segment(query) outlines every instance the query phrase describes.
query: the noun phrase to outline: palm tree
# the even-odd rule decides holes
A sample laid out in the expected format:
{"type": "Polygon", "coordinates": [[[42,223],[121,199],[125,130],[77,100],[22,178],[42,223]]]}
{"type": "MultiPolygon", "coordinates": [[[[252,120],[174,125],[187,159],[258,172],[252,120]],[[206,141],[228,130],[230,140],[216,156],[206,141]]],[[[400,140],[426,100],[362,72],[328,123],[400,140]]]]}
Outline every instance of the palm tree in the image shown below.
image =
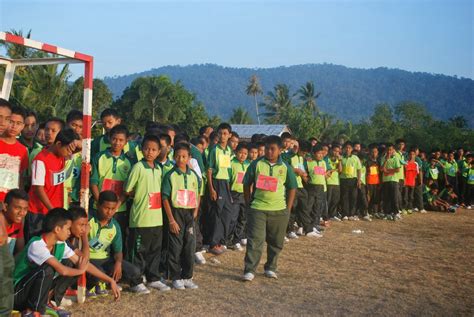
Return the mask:
{"type": "Polygon", "coordinates": [[[259,95],[263,93],[260,84],[256,75],[252,75],[247,86],[246,90],[246,94],[254,97],[256,111],[257,121],[260,126],[259,110],[259,106],[257,100],[257,95],[259,95]]]}
{"type": "Polygon", "coordinates": [[[242,107],[233,108],[232,115],[229,120],[231,124],[251,124],[254,122],[253,121],[247,110],[246,110],[242,107]]]}
{"type": "Polygon", "coordinates": [[[155,122],[156,116],[156,112],[159,111],[162,116],[162,120],[166,120],[169,114],[169,102],[168,97],[171,89],[169,79],[165,76],[154,76],[150,77],[145,77],[137,79],[134,83],[136,86],[138,93],[138,100],[136,100],[133,107],[135,116],[137,118],[141,117],[144,111],[151,110],[152,121],[155,122]]]}
{"type": "Polygon", "coordinates": [[[276,123],[281,123],[283,111],[291,107],[293,95],[290,96],[290,91],[289,87],[285,84],[278,84],[274,87],[274,91],[268,92],[264,99],[266,100],[264,105],[267,111],[264,115],[267,117],[267,122],[275,124],[276,123]]]}
{"type": "Polygon", "coordinates": [[[320,112],[316,103],[316,99],[321,95],[321,92],[315,93],[314,83],[310,81],[305,84],[306,85],[301,86],[297,93],[301,95],[300,96],[299,98],[303,103],[306,106],[312,111],[314,116],[315,116],[320,112]]]}

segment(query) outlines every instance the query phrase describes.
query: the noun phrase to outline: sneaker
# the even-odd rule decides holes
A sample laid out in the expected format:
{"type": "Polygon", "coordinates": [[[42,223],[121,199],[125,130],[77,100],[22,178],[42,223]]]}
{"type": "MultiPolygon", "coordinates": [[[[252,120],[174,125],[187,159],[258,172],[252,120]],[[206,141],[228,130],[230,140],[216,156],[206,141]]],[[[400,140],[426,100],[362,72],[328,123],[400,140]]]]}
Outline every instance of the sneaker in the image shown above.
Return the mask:
{"type": "Polygon", "coordinates": [[[21,316],[24,317],[40,317],[42,316],[40,312],[28,310],[26,310],[22,312],[21,316]]]}
{"type": "Polygon", "coordinates": [[[150,292],[150,290],[142,283],[139,284],[135,286],[131,287],[130,286],[130,291],[137,294],[149,294],[150,292]]]}
{"type": "Polygon", "coordinates": [[[354,216],[353,219],[355,221],[359,221],[360,220],[358,216],[354,216]]]}
{"type": "Polygon", "coordinates": [[[245,238],[246,239],[241,239],[240,243],[242,246],[246,246],[247,244],[247,239],[245,238]]]}
{"type": "Polygon", "coordinates": [[[300,236],[304,235],[303,227],[299,227],[296,233],[299,237],[300,236]]]}
{"type": "Polygon", "coordinates": [[[346,216],[345,215],[342,219],[342,221],[347,221],[350,219],[346,216]]]}
{"type": "Polygon", "coordinates": [[[318,232],[313,231],[306,234],[307,237],[315,237],[319,238],[323,236],[322,234],[318,232]]]}
{"type": "Polygon", "coordinates": [[[290,241],[285,235],[284,240],[284,242],[287,243],[290,241]]]}
{"type": "Polygon", "coordinates": [[[173,288],[177,289],[178,290],[184,290],[185,288],[184,281],[182,280],[173,280],[172,284],[173,288]]]}
{"type": "Polygon", "coordinates": [[[103,282],[99,282],[99,283],[96,287],[96,294],[99,296],[104,296],[108,295],[107,284],[103,282]]]}
{"type": "Polygon", "coordinates": [[[420,213],[426,213],[428,212],[424,209],[420,210],[420,213]]]}
{"type": "Polygon", "coordinates": [[[147,284],[149,288],[150,287],[156,289],[158,289],[160,291],[168,291],[172,289],[167,285],[160,281],[155,281],[147,284]]]}
{"type": "Polygon", "coordinates": [[[354,221],[355,220],[353,216],[349,216],[351,217],[348,217],[349,222],[350,221],[354,221]]]}
{"type": "Polygon", "coordinates": [[[270,270],[265,270],[264,273],[265,277],[269,278],[278,279],[278,277],[276,273],[270,270]]]}
{"type": "Polygon", "coordinates": [[[53,303],[49,302],[46,307],[45,311],[45,315],[63,317],[69,317],[72,315],[71,312],[65,310],[52,304],[53,303]]]}
{"type": "Polygon", "coordinates": [[[215,255],[222,255],[220,254],[224,253],[224,249],[221,246],[217,245],[215,246],[211,248],[210,248],[209,252],[215,255]]]}
{"type": "Polygon", "coordinates": [[[330,219],[333,221],[341,221],[341,219],[339,217],[335,216],[330,219]]]}
{"type": "Polygon", "coordinates": [[[384,216],[386,217],[382,218],[385,220],[394,220],[392,216],[393,215],[388,214],[384,216]]]}
{"type": "Polygon", "coordinates": [[[95,286],[90,289],[86,291],[86,297],[91,298],[95,298],[97,297],[96,290],[96,286],[95,286]]]}
{"type": "Polygon", "coordinates": [[[408,209],[407,212],[409,215],[413,214],[414,210],[410,209],[408,209]]]}
{"type": "Polygon", "coordinates": [[[242,281],[246,281],[249,282],[253,280],[255,276],[253,273],[247,272],[249,273],[244,273],[244,275],[242,277],[242,281]]]}
{"type": "Polygon", "coordinates": [[[394,214],[396,215],[392,216],[394,219],[395,220],[401,220],[402,218],[400,214],[394,214]]]}
{"type": "Polygon", "coordinates": [[[236,243],[233,247],[233,249],[239,251],[243,251],[243,249],[240,243],[236,243]]]}
{"type": "Polygon", "coordinates": [[[288,236],[289,239],[297,239],[299,238],[297,234],[295,232],[291,231],[292,232],[289,232],[287,236],[288,236]]]}
{"type": "Polygon", "coordinates": [[[66,307],[72,306],[73,305],[73,301],[70,299],[63,297],[59,305],[56,305],[52,300],[52,303],[61,308],[66,307]]]}
{"type": "Polygon", "coordinates": [[[403,215],[406,215],[408,213],[406,209],[402,209],[399,213],[403,215]]]}
{"type": "Polygon", "coordinates": [[[362,218],[364,221],[370,221],[368,222],[372,221],[372,220],[369,215],[367,215],[362,218]]]}
{"type": "Polygon", "coordinates": [[[206,264],[206,260],[205,257],[204,257],[202,252],[195,252],[195,263],[201,265],[206,264]]]}
{"type": "Polygon", "coordinates": [[[198,287],[198,285],[194,283],[192,279],[184,279],[183,281],[182,279],[185,288],[190,289],[197,289],[198,287]]]}
{"type": "Polygon", "coordinates": [[[466,207],[466,209],[471,210],[472,208],[472,206],[470,205],[466,207]]]}

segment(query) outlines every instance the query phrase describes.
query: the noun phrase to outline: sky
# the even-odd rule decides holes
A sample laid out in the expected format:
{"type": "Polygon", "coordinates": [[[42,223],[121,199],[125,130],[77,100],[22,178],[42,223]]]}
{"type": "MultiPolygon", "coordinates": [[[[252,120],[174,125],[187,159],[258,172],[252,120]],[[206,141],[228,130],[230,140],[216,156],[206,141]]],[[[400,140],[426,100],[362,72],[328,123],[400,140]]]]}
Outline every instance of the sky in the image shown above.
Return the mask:
{"type": "MultiPolygon", "coordinates": [[[[329,63],[359,68],[385,67],[474,78],[474,0],[460,1],[456,0],[436,1],[419,0],[379,1],[340,0],[328,1],[111,1],[104,0],[86,1],[42,1],[0,0],[0,30],[32,30],[32,39],[92,55],[95,59],[95,76],[100,77],[130,74],[168,65],[184,65],[210,63],[232,67],[262,68],[310,63],[329,63]]],[[[72,69],[75,77],[81,75],[82,69],[75,65],[72,69]]]]}

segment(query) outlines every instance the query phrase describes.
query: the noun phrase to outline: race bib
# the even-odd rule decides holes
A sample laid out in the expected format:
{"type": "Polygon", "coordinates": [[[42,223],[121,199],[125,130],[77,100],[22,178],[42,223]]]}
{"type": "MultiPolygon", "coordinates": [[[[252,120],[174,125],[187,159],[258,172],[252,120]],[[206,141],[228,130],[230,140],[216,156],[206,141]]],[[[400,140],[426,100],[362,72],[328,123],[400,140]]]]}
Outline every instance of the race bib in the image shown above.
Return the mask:
{"type": "Polygon", "coordinates": [[[474,181],[474,174],[470,174],[468,177],[469,182],[470,181],[474,181]]]}
{"type": "Polygon", "coordinates": [[[121,181],[109,179],[105,179],[103,182],[102,187],[102,191],[112,191],[118,196],[122,196],[124,183],[125,182],[121,181]]]}
{"type": "Polygon", "coordinates": [[[72,172],[73,178],[77,179],[78,177],[79,179],[80,173],[80,168],[76,167],[74,167],[72,172]]]}
{"type": "Polygon", "coordinates": [[[195,192],[185,189],[183,190],[178,190],[177,193],[177,205],[192,208],[196,208],[197,206],[197,201],[195,192]]]}
{"type": "Polygon", "coordinates": [[[104,244],[99,241],[98,238],[99,237],[93,237],[89,242],[90,249],[91,248],[95,250],[101,250],[104,246],[104,244]]]}
{"type": "Polygon", "coordinates": [[[157,193],[150,193],[148,194],[149,198],[148,209],[161,209],[162,205],[161,193],[159,192],[157,193]]]}
{"type": "Polygon", "coordinates": [[[315,166],[314,169],[314,174],[317,175],[325,175],[326,172],[324,167],[319,166],[315,166]]]}
{"type": "Polygon", "coordinates": [[[449,169],[449,173],[451,174],[455,174],[455,167],[453,166],[452,165],[449,169]]]}
{"type": "Polygon", "coordinates": [[[223,154],[219,154],[218,158],[219,164],[219,168],[230,168],[231,166],[231,160],[229,155],[223,154]]]}
{"type": "Polygon", "coordinates": [[[257,179],[256,186],[256,188],[261,190],[275,192],[277,191],[278,183],[278,179],[275,177],[268,176],[260,174],[257,179]]]}
{"type": "Polygon", "coordinates": [[[344,174],[347,175],[353,175],[354,173],[354,167],[352,166],[345,166],[344,169],[344,174]]]}
{"type": "Polygon", "coordinates": [[[237,184],[243,184],[243,180],[245,175],[245,172],[238,172],[237,177],[237,184]]]}
{"type": "Polygon", "coordinates": [[[62,184],[66,179],[66,171],[64,170],[56,173],[54,173],[52,174],[53,180],[53,186],[56,186],[62,184]]]}
{"type": "Polygon", "coordinates": [[[378,168],[375,166],[371,166],[369,170],[369,175],[377,175],[378,173],[378,168]]]}
{"type": "Polygon", "coordinates": [[[7,192],[12,189],[19,188],[19,183],[20,157],[12,157],[6,154],[0,154],[0,192],[7,192]]]}
{"type": "Polygon", "coordinates": [[[434,175],[438,175],[439,173],[438,169],[436,168],[432,169],[431,168],[431,173],[434,175]]]}

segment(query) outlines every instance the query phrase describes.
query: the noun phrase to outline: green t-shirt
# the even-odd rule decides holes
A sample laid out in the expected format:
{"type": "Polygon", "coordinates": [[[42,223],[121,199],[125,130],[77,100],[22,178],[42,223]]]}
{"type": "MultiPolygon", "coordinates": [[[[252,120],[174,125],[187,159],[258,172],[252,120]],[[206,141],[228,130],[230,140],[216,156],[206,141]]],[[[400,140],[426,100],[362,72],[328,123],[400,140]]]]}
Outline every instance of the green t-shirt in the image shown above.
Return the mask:
{"type": "Polygon", "coordinates": [[[90,251],[90,259],[105,259],[109,258],[111,248],[114,254],[122,252],[122,235],[120,227],[117,221],[113,217],[109,223],[102,227],[100,224],[98,219],[94,216],[92,216],[89,221],[90,229],[89,235],[88,235],[90,251]]]}
{"type": "MultiPolygon", "coordinates": [[[[91,144],[91,158],[95,157],[98,153],[103,152],[111,146],[109,139],[107,135],[102,135],[97,138],[94,138],[91,144]]],[[[125,145],[123,150],[126,156],[127,156],[133,161],[131,162],[136,162],[142,158],[144,158],[140,148],[136,143],[132,141],[128,141],[125,145]]]]}
{"type": "Polygon", "coordinates": [[[244,162],[240,162],[237,158],[233,158],[231,162],[231,171],[232,169],[231,178],[231,191],[233,191],[239,193],[243,193],[243,181],[245,173],[250,164],[246,159],[244,162]]]}
{"type": "Polygon", "coordinates": [[[191,152],[191,157],[195,159],[196,159],[197,162],[201,171],[201,173],[204,177],[204,174],[206,174],[205,167],[202,154],[199,150],[195,145],[191,144],[190,146],[191,152]]]}
{"type": "Polygon", "coordinates": [[[162,181],[162,170],[159,164],[155,163],[152,169],[147,162],[142,160],[134,165],[131,171],[125,188],[125,193],[133,192],[133,201],[130,213],[129,222],[129,226],[132,228],[139,228],[163,226],[162,213],[161,183],[162,181]]]}
{"type": "Polygon", "coordinates": [[[66,178],[64,184],[64,208],[67,209],[69,208],[69,200],[73,202],[80,202],[80,189],[81,171],[82,157],[80,152],[72,155],[72,157],[65,162],[65,168],[66,178]]]}
{"type": "Polygon", "coordinates": [[[18,140],[22,144],[27,148],[28,152],[28,158],[29,162],[27,172],[27,176],[31,176],[31,168],[32,162],[33,160],[36,156],[43,148],[43,147],[39,142],[35,141],[33,142],[33,146],[28,146],[26,142],[22,136],[20,136],[18,140]]]}
{"type": "Polygon", "coordinates": [[[361,170],[361,184],[366,185],[366,168],[365,164],[363,164],[361,170]]]}
{"type": "Polygon", "coordinates": [[[326,190],[326,174],[329,169],[330,171],[330,167],[328,163],[324,160],[318,161],[316,159],[309,161],[305,161],[305,168],[308,172],[309,180],[309,184],[316,185],[323,185],[325,190],[326,190]]]}
{"type": "Polygon", "coordinates": [[[435,167],[431,167],[431,166],[432,165],[428,166],[426,173],[426,177],[429,179],[437,180],[439,178],[440,170],[438,166],[436,164],[435,167]]]}
{"type": "Polygon", "coordinates": [[[163,175],[167,175],[166,174],[173,169],[174,165],[174,161],[170,160],[167,158],[166,162],[162,163],[163,162],[158,162],[160,165],[162,169],[163,175]]]}
{"type": "Polygon", "coordinates": [[[340,185],[338,168],[339,160],[340,159],[336,159],[334,162],[332,159],[329,159],[328,161],[330,168],[332,171],[331,175],[326,179],[327,186],[328,185],[340,185]]]}
{"type": "Polygon", "coordinates": [[[396,175],[398,178],[398,180],[404,180],[405,178],[404,167],[407,163],[407,162],[402,152],[396,151],[394,156],[398,158],[400,162],[400,166],[401,165],[399,170],[396,174],[396,175]]]}
{"type": "Polygon", "coordinates": [[[230,181],[231,167],[231,159],[233,154],[231,148],[227,145],[224,150],[219,144],[217,144],[211,148],[209,152],[208,163],[208,169],[211,169],[212,171],[213,178],[219,180],[225,180],[230,181]]]}
{"type": "MultiPolygon", "coordinates": [[[[298,168],[299,169],[306,172],[304,161],[305,163],[305,158],[291,151],[287,151],[287,152],[282,154],[281,156],[283,160],[284,161],[290,165],[294,169],[298,168]]],[[[298,188],[303,188],[303,181],[301,177],[295,173],[296,178],[297,182],[298,188]]]]}
{"type": "MultiPolygon", "coordinates": [[[[401,168],[401,163],[399,158],[395,155],[393,156],[387,160],[387,162],[385,166],[386,169],[392,169],[401,168]]],[[[384,171],[383,174],[382,180],[384,183],[387,182],[398,182],[400,178],[399,179],[398,174],[397,172],[388,174],[384,171]]],[[[384,157],[383,157],[381,162],[381,166],[383,167],[385,163],[386,158],[384,157]]]]}
{"type": "Polygon", "coordinates": [[[340,174],[340,178],[343,179],[348,179],[357,178],[357,171],[361,169],[362,168],[360,160],[356,155],[352,155],[348,158],[345,154],[342,158],[342,171],[340,174]]]}
{"type": "Polygon", "coordinates": [[[254,185],[251,201],[251,208],[259,210],[270,211],[279,211],[287,209],[286,200],[286,191],[290,189],[297,189],[297,184],[296,177],[291,166],[284,162],[281,157],[278,160],[275,164],[271,164],[264,156],[252,162],[248,168],[244,178],[244,185],[249,186],[254,185]]]}
{"type": "Polygon", "coordinates": [[[162,194],[163,200],[167,199],[170,200],[172,207],[184,209],[195,209],[199,204],[199,199],[200,189],[202,185],[199,177],[195,171],[188,167],[185,173],[175,166],[164,177],[162,184],[162,194]]]}
{"type": "Polygon", "coordinates": [[[452,177],[456,177],[458,170],[458,166],[457,162],[453,160],[454,161],[446,161],[444,164],[444,173],[448,176],[452,177]]]}
{"type": "MultiPolygon", "coordinates": [[[[128,178],[133,165],[130,159],[123,153],[117,157],[113,156],[108,149],[97,154],[92,161],[92,173],[90,181],[91,185],[97,185],[100,193],[105,190],[112,190],[119,196],[123,191],[124,186],[128,178]]],[[[126,210],[126,203],[123,203],[117,212],[121,212],[126,210]]]]}
{"type": "Polygon", "coordinates": [[[467,177],[469,169],[469,164],[463,159],[458,161],[458,169],[463,177],[467,177]]]}
{"type": "Polygon", "coordinates": [[[474,168],[469,168],[469,170],[467,172],[467,182],[469,185],[473,185],[474,183],[474,168]]]}

